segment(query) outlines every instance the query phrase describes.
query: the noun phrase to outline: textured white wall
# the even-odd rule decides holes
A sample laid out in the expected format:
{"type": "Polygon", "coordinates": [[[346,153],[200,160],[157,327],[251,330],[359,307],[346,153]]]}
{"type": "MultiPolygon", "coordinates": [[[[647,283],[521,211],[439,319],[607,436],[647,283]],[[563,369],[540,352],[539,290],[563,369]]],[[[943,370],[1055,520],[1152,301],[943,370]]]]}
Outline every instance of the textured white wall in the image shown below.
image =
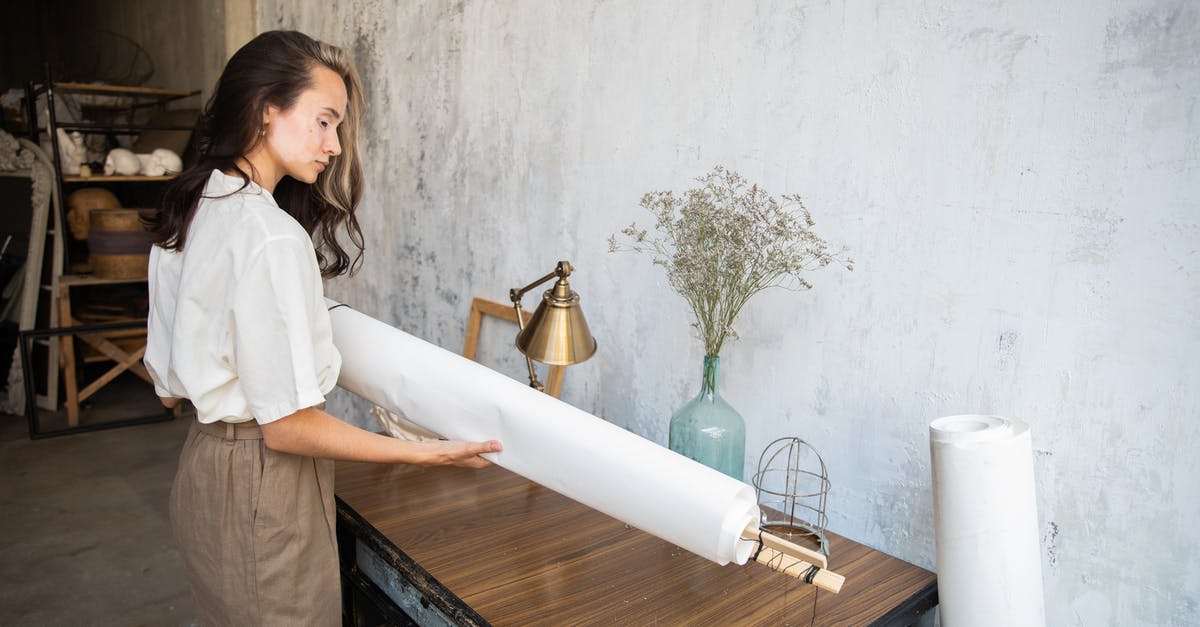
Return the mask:
{"type": "MultiPolygon", "coordinates": [[[[851,247],[857,270],[814,273],[810,293],[770,292],[752,300],[739,323],[743,339],[724,350],[722,388],[748,421],[748,467],[767,441],[793,433],[814,442],[828,462],[834,486],[829,503],[832,529],[927,567],[934,565],[927,423],[936,416],[966,412],[998,413],[1028,420],[1033,427],[1049,621],[1053,625],[1193,624],[1200,620],[1200,454],[1200,211],[1200,52],[1200,7],[1193,1],[844,3],[674,1],[344,2],[332,7],[303,0],[261,0],[261,26],[299,28],[353,50],[368,86],[367,175],[370,187],[361,215],[372,248],[362,274],[330,284],[329,293],[450,349],[460,348],[470,296],[497,298],[567,257],[579,267],[574,281],[601,347],[594,360],[568,370],[566,400],[662,443],[668,416],[697,390],[702,347],[689,336],[686,310],[649,259],[607,254],[605,237],[634,219],[646,221],[636,201],[648,189],[682,189],[717,162],[725,164],[777,193],[801,192],[829,240],[851,247]]],[[[490,349],[500,366],[520,377],[520,364],[496,339],[490,349]]]]}

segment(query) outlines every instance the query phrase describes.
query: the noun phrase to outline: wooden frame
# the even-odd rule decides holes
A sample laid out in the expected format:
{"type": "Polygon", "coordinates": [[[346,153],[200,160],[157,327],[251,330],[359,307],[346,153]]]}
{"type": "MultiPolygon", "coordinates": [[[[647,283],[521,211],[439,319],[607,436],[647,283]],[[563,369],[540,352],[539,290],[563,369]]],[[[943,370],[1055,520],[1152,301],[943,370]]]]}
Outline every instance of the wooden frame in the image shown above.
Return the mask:
{"type": "MultiPolygon", "coordinates": [[[[476,352],[483,316],[490,316],[517,324],[516,310],[512,306],[476,297],[472,301],[467,323],[466,334],[462,355],[472,360],[476,360],[476,352]]],[[[564,366],[551,365],[549,369],[545,386],[545,392],[555,398],[559,398],[564,372],[564,366]]],[[[531,317],[532,313],[522,309],[522,317],[526,322],[531,317]]]]}

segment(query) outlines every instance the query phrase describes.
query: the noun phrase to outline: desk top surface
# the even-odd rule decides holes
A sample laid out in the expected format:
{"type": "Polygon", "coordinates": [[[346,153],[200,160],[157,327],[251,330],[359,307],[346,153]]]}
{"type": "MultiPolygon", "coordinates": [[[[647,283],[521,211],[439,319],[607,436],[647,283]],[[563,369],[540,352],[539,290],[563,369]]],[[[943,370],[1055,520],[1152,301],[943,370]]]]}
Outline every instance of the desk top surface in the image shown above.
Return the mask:
{"type": "Polygon", "coordinates": [[[847,578],[840,595],[822,591],[757,564],[720,566],[498,467],[481,470],[343,463],[337,465],[337,497],[382,545],[397,552],[399,560],[429,581],[451,604],[496,625],[608,623],[613,624],[809,624],[815,608],[816,624],[904,624],[936,603],[936,578],[931,572],[829,532],[830,569],[847,578]]]}

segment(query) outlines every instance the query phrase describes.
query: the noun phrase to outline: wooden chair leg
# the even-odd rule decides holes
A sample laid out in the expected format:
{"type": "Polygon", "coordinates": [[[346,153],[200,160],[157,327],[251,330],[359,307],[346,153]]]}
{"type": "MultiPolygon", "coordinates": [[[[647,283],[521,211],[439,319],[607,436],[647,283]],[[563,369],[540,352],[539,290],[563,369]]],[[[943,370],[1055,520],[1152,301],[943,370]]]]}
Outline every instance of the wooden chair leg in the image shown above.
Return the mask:
{"type": "MultiPolygon", "coordinates": [[[[75,427],[79,425],[79,393],[76,372],[76,362],[74,352],[75,347],[73,335],[67,334],[60,337],[60,355],[61,367],[64,377],[65,401],[68,417],[68,426],[75,427]]],[[[70,302],[70,286],[59,284],[59,321],[62,327],[74,326],[70,302]]]]}

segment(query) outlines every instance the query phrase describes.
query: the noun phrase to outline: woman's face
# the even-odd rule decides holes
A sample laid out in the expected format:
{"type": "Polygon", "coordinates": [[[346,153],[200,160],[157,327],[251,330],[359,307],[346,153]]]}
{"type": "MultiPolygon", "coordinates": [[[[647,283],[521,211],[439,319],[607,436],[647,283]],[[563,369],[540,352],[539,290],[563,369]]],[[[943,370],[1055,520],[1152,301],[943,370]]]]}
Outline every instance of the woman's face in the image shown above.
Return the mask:
{"type": "Polygon", "coordinates": [[[263,155],[275,170],[273,178],[277,181],[286,175],[304,183],[313,184],[319,174],[327,168],[331,159],[342,152],[336,129],[345,116],[348,98],[344,83],[340,76],[324,66],[317,65],[311,70],[312,84],[299,95],[293,106],[285,110],[269,106],[264,115],[266,130],[263,155]]]}

